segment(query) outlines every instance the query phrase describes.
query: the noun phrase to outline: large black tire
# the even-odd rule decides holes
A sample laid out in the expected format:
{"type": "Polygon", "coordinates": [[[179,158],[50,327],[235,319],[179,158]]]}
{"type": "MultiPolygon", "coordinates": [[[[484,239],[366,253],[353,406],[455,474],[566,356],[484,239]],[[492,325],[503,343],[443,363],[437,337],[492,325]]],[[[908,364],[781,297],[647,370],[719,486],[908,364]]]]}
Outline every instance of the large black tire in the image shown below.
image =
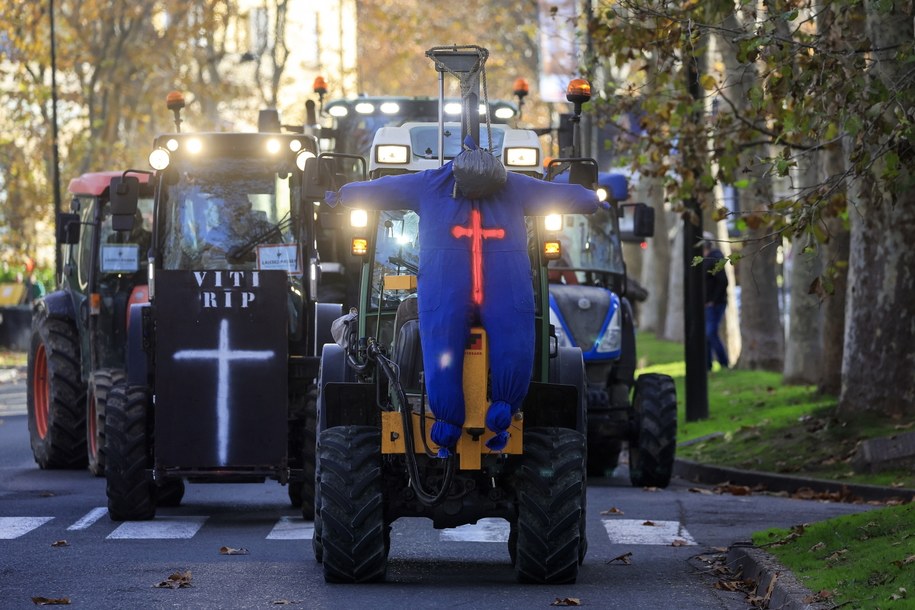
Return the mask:
{"type": "Polygon", "coordinates": [[[288,490],[289,497],[293,507],[300,507],[304,520],[312,520],[315,516],[315,471],[316,449],[317,409],[317,386],[311,385],[304,398],[304,403],[291,423],[290,453],[294,451],[296,456],[301,460],[302,480],[289,482],[288,490]]]}
{"type": "Polygon", "coordinates": [[[156,490],[148,470],[151,466],[151,438],[149,422],[149,396],[145,388],[121,385],[112,388],[108,395],[106,419],[106,486],[109,516],[114,521],[153,519],[156,509],[156,490]]]}
{"type": "Polygon", "coordinates": [[[320,491],[320,463],[316,459],[315,488],[315,506],[313,528],[312,546],[315,559],[320,564],[323,560],[323,544],[322,540],[323,526],[323,521],[321,515],[322,505],[320,491]]]}
{"type": "Polygon", "coordinates": [[[675,384],[670,376],[658,374],[643,374],[637,379],[633,403],[633,414],[634,420],[633,435],[629,443],[629,461],[630,479],[633,486],[665,488],[669,483],[672,475],[675,457],[677,424],[677,404],[675,384]]]}
{"type": "Polygon", "coordinates": [[[79,337],[76,326],[70,321],[50,318],[45,310],[39,309],[33,318],[27,370],[27,406],[30,441],[34,459],[41,469],[79,469],[87,466],[85,386],[81,377],[79,337]]]}
{"type": "Polygon", "coordinates": [[[384,580],[387,565],[386,524],[384,518],[384,506],[380,431],[378,427],[358,426],[343,426],[326,429],[320,434],[317,451],[320,473],[321,519],[322,523],[321,542],[325,581],[330,582],[360,583],[384,580]]]}
{"type": "Polygon", "coordinates": [[[108,393],[113,386],[126,381],[126,373],[118,369],[101,369],[91,374],[88,386],[87,397],[86,435],[88,466],[91,473],[98,477],[105,476],[105,421],[108,393]]]}
{"type": "Polygon", "coordinates": [[[517,578],[522,582],[545,584],[563,584],[575,582],[580,564],[584,558],[584,532],[585,462],[585,436],[575,430],[560,428],[532,428],[524,432],[524,451],[517,479],[517,494],[518,514],[509,543],[516,545],[512,554],[517,578]]]}

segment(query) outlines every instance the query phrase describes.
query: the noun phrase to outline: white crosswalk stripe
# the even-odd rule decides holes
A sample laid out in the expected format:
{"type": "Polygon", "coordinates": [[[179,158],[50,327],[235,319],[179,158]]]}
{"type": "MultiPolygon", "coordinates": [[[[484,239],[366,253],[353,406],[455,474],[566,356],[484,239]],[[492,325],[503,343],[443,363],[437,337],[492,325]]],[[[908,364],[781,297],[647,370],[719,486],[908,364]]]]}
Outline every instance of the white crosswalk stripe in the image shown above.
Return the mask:
{"type": "Polygon", "coordinates": [[[87,514],[67,528],[68,531],[77,531],[86,529],[95,523],[104,516],[107,515],[107,507],[96,507],[87,513],[87,514]]]}
{"type": "Polygon", "coordinates": [[[677,545],[697,545],[695,541],[683,525],[677,521],[659,521],[640,519],[625,519],[603,518],[602,521],[611,543],[616,544],[641,545],[674,545],[677,540],[682,541],[677,545]]]}
{"type": "MultiPolygon", "coordinates": [[[[611,544],[628,545],[661,545],[674,546],[697,545],[696,541],[681,522],[672,521],[603,517],[601,521],[611,544]]],[[[114,540],[161,539],[189,539],[194,537],[208,521],[208,516],[160,516],[150,521],[126,522],[120,524],[105,537],[114,540]]],[[[444,542],[482,542],[505,543],[509,538],[510,525],[506,520],[499,518],[482,518],[477,523],[441,530],[438,538],[444,542]]],[[[297,516],[281,516],[264,538],[268,540],[311,540],[314,535],[314,523],[297,516]]],[[[0,540],[12,540],[25,535],[52,521],[55,517],[0,517],[0,540]]],[[[68,527],[68,531],[85,531],[108,514],[106,507],[95,507],[68,527]]]]}
{"type": "Polygon", "coordinates": [[[203,525],[208,518],[207,516],[185,516],[181,517],[169,516],[162,516],[150,521],[125,522],[108,535],[106,539],[188,539],[193,537],[203,525]]]}
{"type": "Polygon", "coordinates": [[[440,540],[444,541],[467,542],[508,542],[510,526],[506,520],[499,518],[482,518],[475,524],[463,525],[455,528],[442,530],[440,536],[440,540]]]}
{"type": "Polygon", "coordinates": [[[54,519],[54,517],[0,517],[0,539],[8,540],[20,537],[54,519]]]}
{"type": "Polygon", "coordinates": [[[277,523],[265,539],[272,540],[309,540],[313,538],[314,534],[314,524],[310,521],[306,521],[300,517],[281,517],[277,523]]]}

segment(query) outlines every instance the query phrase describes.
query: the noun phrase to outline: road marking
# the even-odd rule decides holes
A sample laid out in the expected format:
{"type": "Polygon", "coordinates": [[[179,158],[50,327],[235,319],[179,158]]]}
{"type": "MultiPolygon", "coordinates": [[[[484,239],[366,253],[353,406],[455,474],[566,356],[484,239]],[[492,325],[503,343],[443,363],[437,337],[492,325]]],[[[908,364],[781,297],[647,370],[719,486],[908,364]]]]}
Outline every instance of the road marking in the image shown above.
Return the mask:
{"type": "Polygon", "coordinates": [[[207,516],[187,516],[183,517],[171,516],[163,516],[150,521],[126,522],[122,524],[107,536],[107,539],[188,539],[193,537],[199,530],[208,518],[207,516]]]}
{"type": "Polygon", "coordinates": [[[314,534],[314,524],[310,521],[306,521],[300,517],[289,517],[283,516],[277,523],[265,539],[274,540],[309,540],[313,538],[314,534]]]}
{"type": "Polygon", "coordinates": [[[17,538],[29,532],[54,519],[54,517],[0,517],[0,539],[8,540],[17,538]]]}
{"type": "Polygon", "coordinates": [[[482,518],[475,524],[464,525],[449,529],[441,530],[440,541],[469,542],[508,542],[510,526],[507,520],[499,518],[482,518]]]}
{"type": "Polygon", "coordinates": [[[602,521],[611,543],[618,544],[641,545],[673,545],[675,540],[681,540],[683,545],[697,545],[695,541],[682,524],[677,521],[657,521],[651,520],[603,518],[602,521]]]}
{"type": "Polygon", "coordinates": [[[85,530],[95,523],[101,518],[106,515],[108,511],[106,507],[97,507],[90,511],[84,516],[67,528],[68,531],[85,530]]]}

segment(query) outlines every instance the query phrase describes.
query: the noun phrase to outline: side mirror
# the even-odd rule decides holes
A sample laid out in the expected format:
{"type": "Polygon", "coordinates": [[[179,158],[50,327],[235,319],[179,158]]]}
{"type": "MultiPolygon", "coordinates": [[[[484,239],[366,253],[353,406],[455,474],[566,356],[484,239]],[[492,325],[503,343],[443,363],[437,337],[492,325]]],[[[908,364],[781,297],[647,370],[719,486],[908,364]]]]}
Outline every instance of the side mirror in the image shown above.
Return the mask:
{"type": "Polygon", "coordinates": [[[654,237],[655,215],[655,209],[643,203],[636,203],[634,206],[633,229],[633,233],[636,237],[643,238],[654,237]]]}
{"type": "Polygon", "coordinates": [[[59,213],[57,216],[57,239],[59,244],[75,244],[79,242],[80,228],[80,219],[78,214],[74,213],[59,213]]]}
{"type": "Polygon", "coordinates": [[[303,201],[312,202],[317,201],[324,202],[326,190],[330,190],[331,182],[327,173],[328,170],[332,170],[329,163],[324,159],[316,157],[306,159],[303,175],[303,180],[302,197],[303,201]]]}
{"type": "Polygon", "coordinates": [[[596,163],[591,163],[585,162],[591,160],[573,162],[570,167],[569,184],[577,184],[589,189],[593,189],[598,182],[598,169],[596,163]]]}
{"type": "Polygon", "coordinates": [[[134,229],[135,215],[138,207],[139,191],[139,179],[134,176],[119,176],[111,179],[109,191],[112,213],[112,229],[116,231],[130,231],[134,229]]]}

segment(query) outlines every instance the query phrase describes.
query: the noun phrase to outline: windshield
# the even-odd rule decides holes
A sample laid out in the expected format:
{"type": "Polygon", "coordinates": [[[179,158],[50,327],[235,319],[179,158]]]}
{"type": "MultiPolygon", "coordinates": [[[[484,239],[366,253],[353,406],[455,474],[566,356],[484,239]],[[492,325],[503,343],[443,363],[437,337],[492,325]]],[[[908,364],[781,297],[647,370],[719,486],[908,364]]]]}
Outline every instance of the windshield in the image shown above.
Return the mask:
{"type": "Polygon", "coordinates": [[[297,196],[297,189],[286,164],[248,158],[242,159],[210,158],[190,162],[177,169],[178,181],[168,187],[160,204],[164,223],[159,237],[162,248],[162,264],[164,269],[249,269],[284,268],[292,273],[300,273],[300,259],[292,231],[291,203],[297,196]]]}
{"type": "MultiPolygon", "coordinates": [[[[425,159],[438,159],[439,137],[438,124],[414,127],[410,129],[411,146],[414,158],[425,159]]],[[[452,124],[446,124],[444,134],[444,159],[453,159],[462,151],[461,130],[460,125],[452,124]]],[[[492,153],[497,157],[501,157],[504,133],[502,129],[492,128],[492,135],[493,146],[492,153]]],[[[487,130],[481,126],[480,133],[480,148],[490,149],[487,130]]]]}
{"type": "MultiPolygon", "coordinates": [[[[372,294],[371,303],[372,307],[378,307],[378,289],[382,286],[383,276],[398,275],[414,275],[418,274],[419,254],[418,234],[419,222],[419,215],[409,210],[381,211],[378,226],[372,283],[372,294]]],[[[395,299],[394,306],[400,299],[395,299]]],[[[401,297],[406,296],[405,292],[401,297]]]]}
{"type": "Polygon", "coordinates": [[[569,214],[563,216],[563,228],[560,235],[562,254],[561,258],[550,265],[552,267],[566,267],[593,270],[621,274],[625,271],[623,262],[620,237],[614,211],[601,209],[590,215],[569,214]]]}

